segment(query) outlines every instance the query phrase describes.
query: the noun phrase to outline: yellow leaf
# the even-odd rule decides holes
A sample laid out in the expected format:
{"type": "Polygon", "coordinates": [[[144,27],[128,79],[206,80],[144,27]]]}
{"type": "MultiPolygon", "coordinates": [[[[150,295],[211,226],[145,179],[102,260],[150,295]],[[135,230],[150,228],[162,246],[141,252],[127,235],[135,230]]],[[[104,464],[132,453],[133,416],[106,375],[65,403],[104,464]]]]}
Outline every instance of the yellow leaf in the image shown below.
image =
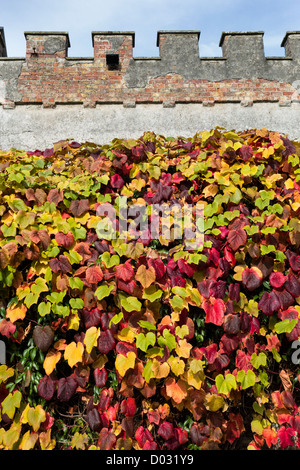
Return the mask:
{"type": "Polygon", "coordinates": [[[115,365],[116,369],[122,378],[126,374],[127,370],[134,368],[135,364],[136,355],[133,351],[129,351],[125,357],[123,354],[118,354],[116,358],[115,365]]]}
{"type": "Polygon", "coordinates": [[[124,341],[129,343],[133,343],[134,342],[137,335],[137,334],[136,330],[130,327],[126,327],[124,328],[123,328],[117,336],[117,337],[120,341],[124,341]]]}
{"type": "Polygon", "coordinates": [[[21,424],[19,424],[13,423],[11,427],[7,430],[3,436],[2,441],[6,449],[12,449],[13,445],[19,440],[21,429],[21,424]]]}
{"type": "Polygon", "coordinates": [[[151,369],[156,379],[164,378],[168,376],[170,371],[170,367],[168,363],[166,362],[162,363],[160,362],[156,359],[154,359],[152,364],[151,369]]]}
{"type": "Polygon", "coordinates": [[[195,389],[200,390],[202,384],[204,380],[205,376],[204,377],[204,372],[201,370],[196,373],[189,369],[187,373],[187,383],[195,388],[195,389]]]}
{"type": "Polygon", "coordinates": [[[59,361],[61,357],[61,353],[60,351],[56,351],[52,349],[47,353],[43,365],[43,367],[47,375],[50,375],[53,371],[55,369],[56,365],[59,361]]]}
{"type": "Polygon", "coordinates": [[[215,394],[207,394],[206,396],[205,405],[206,409],[207,409],[210,411],[215,412],[222,408],[225,404],[225,401],[223,397],[219,395],[215,394]]]}
{"type": "Polygon", "coordinates": [[[27,310],[27,307],[19,302],[19,303],[11,305],[11,306],[7,308],[6,313],[6,318],[7,318],[13,323],[18,320],[21,320],[25,318],[27,310]]]}
{"type": "Polygon", "coordinates": [[[91,327],[86,331],[86,333],[84,339],[84,344],[86,345],[86,349],[88,353],[91,353],[93,347],[97,345],[97,341],[99,336],[100,336],[100,328],[96,328],[95,326],[91,327]]]}
{"type": "Polygon", "coordinates": [[[171,368],[171,371],[177,376],[178,376],[184,373],[185,366],[185,362],[178,357],[170,356],[168,360],[169,361],[167,361],[171,368]]]}
{"type": "Polygon", "coordinates": [[[88,437],[86,433],[81,434],[77,431],[72,438],[71,444],[72,448],[81,449],[81,450],[85,450],[85,447],[88,443],[88,437]]]}
{"type": "Polygon", "coordinates": [[[43,423],[46,419],[46,414],[44,410],[41,405],[37,405],[35,408],[31,407],[28,409],[27,416],[28,424],[32,427],[35,432],[40,428],[41,423],[43,423]]]}
{"type": "Polygon", "coordinates": [[[51,429],[49,429],[45,432],[43,432],[39,434],[39,438],[41,449],[42,450],[52,450],[55,448],[56,442],[54,439],[51,439],[51,429]]]}
{"type": "Polygon", "coordinates": [[[190,356],[190,352],[192,348],[192,344],[188,343],[186,339],[182,339],[184,340],[179,340],[179,341],[176,346],[175,350],[179,357],[189,358],[190,356]]]}
{"type": "Polygon", "coordinates": [[[79,341],[77,343],[73,341],[65,348],[64,355],[65,360],[67,360],[70,367],[72,367],[80,361],[81,363],[84,350],[84,348],[83,344],[79,341]]]}
{"type": "Polygon", "coordinates": [[[72,329],[76,331],[78,331],[80,324],[80,319],[77,313],[74,313],[70,315],[68,319],[68,328],[69,330],[72,329]]]}
{"type": "Polygon", "coordinates": [[[20,450],[29,450],[33,449],[35,445],[38,438],[38,434],[36,433],[32,433],[29,431],[27,431],[23,436],[20,444],[19,447],[20,450]]]}

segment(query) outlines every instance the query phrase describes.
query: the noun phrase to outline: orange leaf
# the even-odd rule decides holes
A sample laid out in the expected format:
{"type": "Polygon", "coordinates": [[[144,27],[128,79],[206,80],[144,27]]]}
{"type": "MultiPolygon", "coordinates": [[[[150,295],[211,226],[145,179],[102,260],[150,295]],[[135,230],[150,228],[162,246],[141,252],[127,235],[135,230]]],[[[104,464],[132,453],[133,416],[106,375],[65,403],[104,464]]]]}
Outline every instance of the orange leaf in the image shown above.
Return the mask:
{"type": "Polygon", "coordinates": [[[267,446],[270,448],[273,443],[274,446],[277,442],[278,438],[275,430],[269,427],[264,429],[262,433],[264,438],[265,438],[267,446]]]}
{"type": "Polygon", "coordinates": [[[147,269],[144,265],[140,265],[138,269],[136,275],[136,280],[139,281],[144,288],[147,288],[155,281],[156,277],[155,273],[155,269],[151,266],[147,269]]]}
{"type": "Polygon", "coordinates": [[[187,395],[187,390],[186,385],[184,381],[180,379],[176,383],[175,379],[170,377],[171,378],[168,378],[165,384],[166,388],[166,394],[174,400],[174,402],[178,404],[182,402],[187,395]]]}
{"type": "Polygon", "coordinates": [[[14,304],[8,307],[6,311],[6,317],[13,323],[17,320],[21,320],[25,318],[27,310],[27,308],[24,304],[18,303],[16,304],[14,304]]]}

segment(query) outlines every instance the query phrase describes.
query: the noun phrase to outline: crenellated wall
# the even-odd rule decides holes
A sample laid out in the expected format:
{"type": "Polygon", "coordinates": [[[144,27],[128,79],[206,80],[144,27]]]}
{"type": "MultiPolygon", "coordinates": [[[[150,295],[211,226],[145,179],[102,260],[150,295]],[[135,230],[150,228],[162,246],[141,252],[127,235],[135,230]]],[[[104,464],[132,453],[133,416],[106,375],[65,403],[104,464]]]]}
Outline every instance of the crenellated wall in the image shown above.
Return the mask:
{"type": "Polygon", "coordinates": [[[26,58],[7,58],[4,31],[0,28],[0,125],[0,148],[17,147],[22,148],[47,146],[62,138],[100,142],[117,137],[137,137],[146,130],[172,135],[185,135],[218,125],[228,128],[268,127],[288,134],[293,138],[299,138],[300,132],[299,116],[300,104],[300,31],[287,32],[281,44],[285,52],[283,57],[266,57],[264,53],[263,32],[223,32],[220,41],[222,57],[200,57],[199,52],[200,31],[158,31],[157,36],[158,57],[134,57],[135,32],[92,32],[94,57],[68,57],[70,42],[68,32],[25,32],[26,58]]]}

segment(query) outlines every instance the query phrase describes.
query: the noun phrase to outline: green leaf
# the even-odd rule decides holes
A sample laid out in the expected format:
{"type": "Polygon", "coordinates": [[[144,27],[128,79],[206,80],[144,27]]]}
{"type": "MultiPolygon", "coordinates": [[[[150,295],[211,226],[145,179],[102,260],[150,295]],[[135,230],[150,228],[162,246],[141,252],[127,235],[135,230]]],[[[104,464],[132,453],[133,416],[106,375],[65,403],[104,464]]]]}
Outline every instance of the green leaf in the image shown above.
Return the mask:
{"type": "Polygon", "coordinates": [[[149,302],[154,302],[159,299],[160,299],[163,293],[164,292],[160,289],[156,289],[158,288],[154,285],[151,285],[151,286],[145,289],[144,289],[143,293],[142,298],[151,301],[149,302]]]}
{"type": "Polygon", "coordinates": [[[50,313],[51,309],[51,303],[49,302],[41,302],[38,306],[38,311],[40,315],[42,317],[50,313]]]}
{"type": "Polygon", "coordinates": [[[114,287],[113,285],[100,285],[96,290],[94,294],[97,299],[101,301],[104,298],[109,296],[114,287]]]}
{"type": "Polygon", "coordinates": [[[83,289],[84,285],[83,281],[78,277],[70,277],[69,280],[69,284],[72,289],[77,289],[81,291],[83,289]]]}
{"type": "Polygon", "coordinates": [[[72,309],[80,309],[84,307],[84,300],[80,298],[71,298],[69,302],[70,305],[72,309]]]}
{"type": "Polygon", "coordinates": [[[216,385],[218,392],[223,394],[228,395],[232,389],[236,390],[237,386],[235,377],[231,374],[230,373],[226,375],[225,376],[225,377],[221,374],[218,375],[215,380],[216,385]]]}
{"type": "Polygon", "coordinates": [[[175,336],[171,333],[169,329],[165,328],[162,335],[158,337],[158,345],[162,347],[166,345],[168,347],[169,351],[172,351],[174,349],[175,349],[177,343],[176,340],[175,336]]]}
{"type": "Polygon", "coordinates": [[[239,370],[237,374],[237,376],[236,380],[241,383],[241,387],[242,389],[246,389],[255,385],[256,376],[254,372],[251,370],[247,370],[247,372],[246,372],[243,370],[239,370]]]}
{"type": "Polygon", "coordinates": [[[113,323],[114,324],[118,324],[123,318],[124,317],[123,312],[119,312],[118,314],[114,315],[114,317],[112,317],[109,323],[109,328],[111,328],[111,324],[113,323]]]}
{"type": "Polygon", "coordinates": [[[136,311],[140,311],[142,306],[141,302],[136,298],[131,296],[127,296],[129,297],[124,297],[120,298],[120,301],[123,308],[128,312],[136,311]]]}
{"type": "Polygon", "coordinates": [[[256,353],[253,353],[251,357],[251,363],[255,369],[258,369],[262,364],[262,366],[266,366],[267,362],[267,355],[262,352],[258,354],[258,357],[256,353]]]}
{"type": "Polygon", "coordinates": [[[63,300],[65,296],[67,291],[65,290],[66,291],[56,292],[50,292],[52,293],[46,296],[46,297],[51,303],[56,304],[62,303],[63,300]]]}
{"type": "Polygon", "coordinates": [[[149,330],[155,330],[157,329],[156,326],[149,322],[144,320],[140,320],[138,323],[140,327],[145,328],[149,330]]]}
{"type": "Polygon", "coordinates": [[[137,348],[141,349],[142,351],[146,352],[149,346],[154,346],[156,342],[156,336],[154,333],[150,332],[149,332],[145,335],[142,333],[137,334],[136,343],[137,348]]]}
{"type": "Polygon", "coordinates": [[[70,313],[70,309],[69,306],[65,306],[57,304],[53,304],[52,307],[52,311],[56,314],[63,317],[63,318],[67,317],[70,313]]]}
{"type": "Polygon", "coordinates": [[[274,328],[276,333],[278,334],[285,333],[291,333],[291,332],[296,325],[298,321],[297,317],[296,319],[286,319],[275,324],[274,328]]]}
{"type": "Polygon", "coordinates": [[[118,255],[113,255],[111,256],[109,252],[104,252],[101,257],[101,260],[104,264],[107,269],[109,269],[112,267],[120,264],[120,259],[118,255]]]}

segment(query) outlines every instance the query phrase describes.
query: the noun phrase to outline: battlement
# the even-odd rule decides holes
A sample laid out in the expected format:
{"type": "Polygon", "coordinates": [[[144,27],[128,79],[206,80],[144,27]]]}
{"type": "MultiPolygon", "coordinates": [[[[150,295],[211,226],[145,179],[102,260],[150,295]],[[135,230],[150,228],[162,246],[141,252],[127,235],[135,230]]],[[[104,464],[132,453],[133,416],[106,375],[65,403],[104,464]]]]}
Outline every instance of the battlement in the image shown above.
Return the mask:
{"type": "MultiPolygon", "coordinates": [[[[154,57],[135,57],[133,52],[135,45],[135,33],[131,31],[92,31],[91,38],[94,52],[92,57],[69,57],[68,53],[71,46],[68,32],[25,32],[26,48],[25,56],[20,58],[7,57],[4,30],[0,27],[0,105],[9,113],[20,105],[37,106],[44,108],[71,107],[75,105],[92,109],[102,106],[102,111],[104,118],[110,104],[112,109],[127,108],[135,108],[139,105],[161,104],[163,108],[174,108],[180,105],[199,104],[204,107],[207,115],[209,108],[219,104],[229,107],[232,103],[237,104],[249,110],[256,103],[261,103],[271,123],[272,117],[267,109],[266,103],[274,103],[281,107],[291,107],[295,103],[300,106],[299,86],[300,82],[300,31],[287,31],[281,43],[285,53],[278,57],[266,57],[264,50],[264,31],[236,32],[222,32],[219,44],[221,54],[217,57],[203,57],[201,53],[201,34],[199,30],[176,31],[157,31],[158,56],[154,57]]],[[[230,126],[230,117],[227,116],[225,124],[230,126]]]]}

